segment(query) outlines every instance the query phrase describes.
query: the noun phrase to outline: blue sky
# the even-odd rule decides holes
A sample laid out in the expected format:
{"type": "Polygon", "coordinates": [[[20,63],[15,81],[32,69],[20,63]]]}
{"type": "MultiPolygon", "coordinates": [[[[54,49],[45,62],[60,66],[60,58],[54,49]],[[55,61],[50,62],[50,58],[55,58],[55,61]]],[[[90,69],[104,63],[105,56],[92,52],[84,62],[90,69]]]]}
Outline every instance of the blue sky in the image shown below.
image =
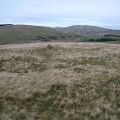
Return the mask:
{"type": "Polygon", "coordinates": [[[12,23],[13,24],[28,24],[32,25],[49,26],[55,27],[57,26],[61,26],[80,25],[91,25],[110,28],[116,29],[120,29],[120,0],[0,0],[0,24],[12,23]]]}

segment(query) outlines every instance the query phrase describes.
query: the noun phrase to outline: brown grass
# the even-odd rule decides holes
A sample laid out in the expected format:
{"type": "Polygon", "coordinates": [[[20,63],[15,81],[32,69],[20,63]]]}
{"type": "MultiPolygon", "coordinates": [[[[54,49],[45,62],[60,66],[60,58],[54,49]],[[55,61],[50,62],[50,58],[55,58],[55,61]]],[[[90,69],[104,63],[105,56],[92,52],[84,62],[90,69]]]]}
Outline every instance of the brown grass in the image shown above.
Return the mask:
{"type": "Polygon", "coordinates": [[[0,46],[0,119],[3,120],[67,120],[119,120],[120,118],[120,67],[120,45],[110,44],[76,43],[40,43],[38,44],[30,44],[14,46],[10,45],[4,46],[0,46]],[[50,44],[54,47],[46,47],[50,44]]]}

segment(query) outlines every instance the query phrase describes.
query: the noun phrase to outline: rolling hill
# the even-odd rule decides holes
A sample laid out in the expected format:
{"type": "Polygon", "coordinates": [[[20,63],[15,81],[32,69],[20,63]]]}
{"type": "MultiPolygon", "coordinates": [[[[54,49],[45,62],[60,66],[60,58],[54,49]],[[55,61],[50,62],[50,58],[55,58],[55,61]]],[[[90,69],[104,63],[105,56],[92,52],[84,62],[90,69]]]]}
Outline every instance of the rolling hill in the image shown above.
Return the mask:
{"type": "Polygon", "coordinates": [[[3,44],[10,43],[17,43],[28,42],[32,42],[36,41],[40,39],[41,40],[47,40],[47,36],[51,36],[50,35],[54,36],[58,36],[59,34],[60,33],[55,30],[49,27],[43,27],[24,25],[1,25],[0,28],[0,41],[1,45],[3,42],[3,44]]]}
{"type": "Polygon", "coordinates": [[[103,28],[92,26],[87,26],[77,25],[64,28],[59,27],[55,28],[41,26],[23,25],[19,25],[5,24],[1,24],[0,27],[0,44],[5,44],[22,43],[28,43],[33,42],[31,43],[37,42],[44,41],[73,41],[71,42],[78,41],[92,41],[96,42],[113,41],[120,41],[120,30],[114,30],[103,28]]]}
{"type": "Polygon", "coordinates": [[[64,33],[60,31],[55,29],[55,28],[41,26],[25,25],[17,25],[7,24],[4,24],[0,25],[0,44],[4,44],[19,43],[37,42],[44,41],[44,42],[47,41],[54,41],[58,40],[63,41],[74,41],[72,40],[77,41],[75,40],[79,41],[81,40],[81,36],[69,33],[64,33]]]}
{"type": "Polygon", "coordinates": [[[119,36],[120,38],[120,30],[115,30],[104,28],[94,26],[84,25],[73,25],[75,26],[63,27],[57,27],[56,30],[58,30],[64,33],[68,33],[77,34],[85,36],[103,36],[107,35],[110,36],[108,35],[115,36],[119,36]]]}

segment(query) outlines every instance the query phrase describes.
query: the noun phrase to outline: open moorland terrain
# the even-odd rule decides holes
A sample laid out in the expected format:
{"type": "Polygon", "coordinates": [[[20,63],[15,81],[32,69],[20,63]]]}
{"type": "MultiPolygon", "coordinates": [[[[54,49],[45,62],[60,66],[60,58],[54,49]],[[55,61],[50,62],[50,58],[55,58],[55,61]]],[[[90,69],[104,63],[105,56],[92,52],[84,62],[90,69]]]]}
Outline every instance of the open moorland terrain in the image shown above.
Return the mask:
{"type": "Polygon", "coordinates": [[[5,24],[1,24],[0,27],[0,45],[7,44],[11,44],[28,43],[44,42],[57,41],[75,42],[103,42],[116,43],[120,43],[120,30],[115,30],[98,27],[94,26],[80,25],[75,25],[63,28],[64,27],[59,27],[55,28],[42,26],[24,25],[19,25],[5,24]]]}
{"type": "Polygon", "coordinates": [[[120,44],[96,43],[86,43],[78,42],[80,43],[64,42],[48,42],[46,43],[41,43],[17,45],[0,45],[0,120],[120,120],[120,44]]]}

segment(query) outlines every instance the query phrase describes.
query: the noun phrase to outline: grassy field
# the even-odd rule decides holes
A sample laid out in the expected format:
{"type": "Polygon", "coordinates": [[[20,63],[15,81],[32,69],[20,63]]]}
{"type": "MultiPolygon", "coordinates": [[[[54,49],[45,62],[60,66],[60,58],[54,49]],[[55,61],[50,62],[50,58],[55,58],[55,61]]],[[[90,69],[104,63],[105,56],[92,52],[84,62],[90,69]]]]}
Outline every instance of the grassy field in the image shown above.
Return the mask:
{"type": "Polygon", "coordinates": [[[85,43],[83,44],[77,43],[65,45],[66,43],[63,45],[59,43],[55,45],[51,44],[53,46],[47,45],[47,44],[41,47],[27,48],[18,48],[0,49],[0,120],[120,120],[120,45],[114,44],[85,43]]]}

